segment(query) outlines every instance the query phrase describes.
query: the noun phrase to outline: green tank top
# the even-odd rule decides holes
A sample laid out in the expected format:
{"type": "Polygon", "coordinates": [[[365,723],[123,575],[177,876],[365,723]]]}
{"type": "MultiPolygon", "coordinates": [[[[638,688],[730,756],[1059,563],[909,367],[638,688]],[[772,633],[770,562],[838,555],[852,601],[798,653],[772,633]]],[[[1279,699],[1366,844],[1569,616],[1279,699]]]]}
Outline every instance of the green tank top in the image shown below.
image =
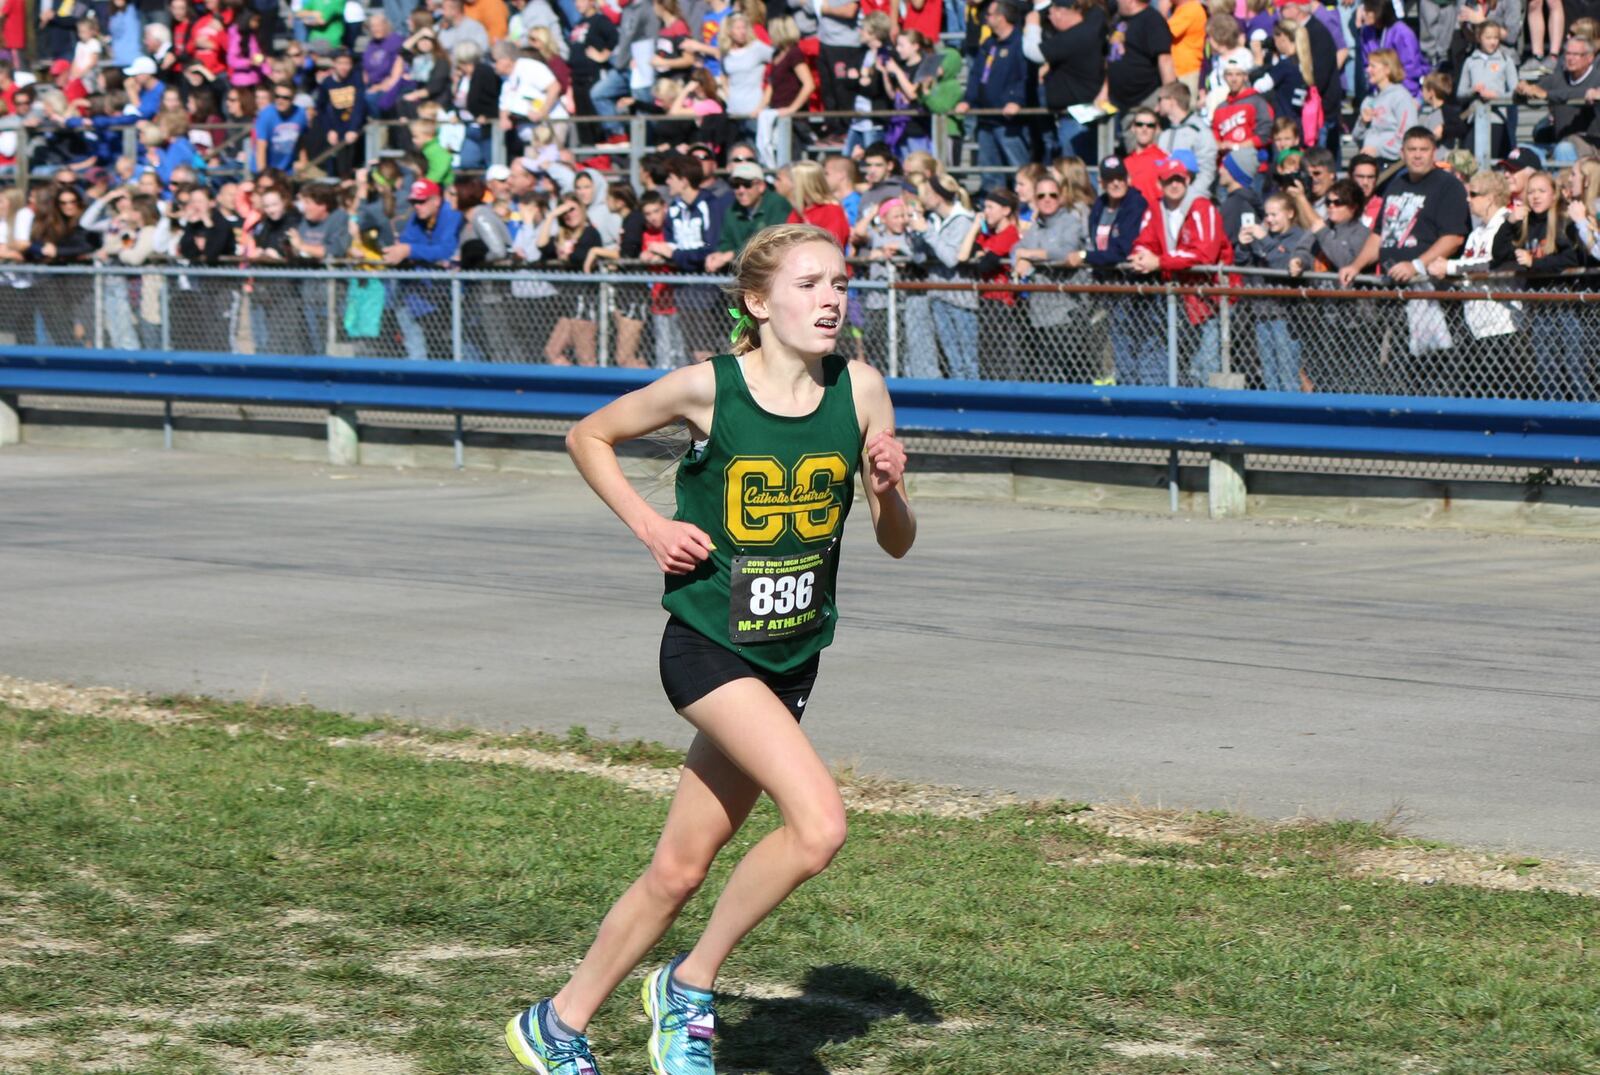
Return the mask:
{"type": "Polygon", "coordinates": [[[695,446],[679,465],[676,481],[677,520],[692,522],[708,534],[716,547],[692,574],[666,576],[663,607],[698,632],[736,652],[757,667],[780,673],[800,666],[832,641],[836,617],[834,596],[840,538],[852,501],[862,442],[846,360],[834,355],[823,360],[824,392],[816,411],[801,417],[778,416],[762,409],[748,390],[738,357],[724,354],[711,359],[717,391],[709,440],[695,446]]]}

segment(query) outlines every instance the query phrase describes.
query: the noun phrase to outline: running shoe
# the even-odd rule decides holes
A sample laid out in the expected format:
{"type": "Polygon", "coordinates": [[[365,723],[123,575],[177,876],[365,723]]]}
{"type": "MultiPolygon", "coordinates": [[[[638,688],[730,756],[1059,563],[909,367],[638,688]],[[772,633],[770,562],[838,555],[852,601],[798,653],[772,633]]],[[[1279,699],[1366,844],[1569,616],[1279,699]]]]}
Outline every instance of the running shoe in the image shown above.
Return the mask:
{"type": "Polygon", "coordinates": [[[586,1037],[581,1035],[568,1041],[552,1040],[544,1034],[542,1020],[544,1010],[550,1002],[547,998],[511,1019],[506,1028],[506,1042],[517,1061],[523,1066],[544,1075],[599,1075],[598,1065],[591,1051],[586,1037]]]}
{"type": "Polygon", "coordinates": [[[715,1075],[710,1042],[714,1032],[715,1017],[712,997],[710,993],[686,992],[672,984],[672,973],[686,956],[680,955],[646,977],[642,989],[643,1007],[652,1024],[649,1045],[650,1065],[655,1075],[715,1075]]]}

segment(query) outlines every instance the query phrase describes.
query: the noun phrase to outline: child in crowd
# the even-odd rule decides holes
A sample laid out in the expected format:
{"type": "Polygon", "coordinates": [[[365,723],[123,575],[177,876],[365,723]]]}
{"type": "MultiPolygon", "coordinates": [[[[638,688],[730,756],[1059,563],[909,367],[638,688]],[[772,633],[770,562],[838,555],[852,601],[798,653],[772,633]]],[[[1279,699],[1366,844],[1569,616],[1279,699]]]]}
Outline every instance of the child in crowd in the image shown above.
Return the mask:
{"type": "MultiPolygon", "coordinates": [[[[1289,271],[1293,261],[1302,266],[1312,261],[1313,235],[1295,224],[1295,207],[1290,198],[1280,193],[1267,197],[1264,208],[1264,221],[1241,228],[1237,263],[1289,271]]],[[[1263,387],[1270,391],[1300,392],[1300,346],[1289,330],[1289,308],[1283,299],[1253,299],[1256,321],[1255,330],[1262,373],[1263,387]]]]}
{"type": "MultiPolygon", "coordinates": [[[[1512,49],[1505,46],[1506,31],[1502,23],[1487,19],[1476,27],[1476,46],[1463,63],[1456,92],[1459,101],[1472,101],[1477,108],[1490,107],[1486,102],[1510,98],[1513,94],[1519,77],[1516,59],[1512,49]]],[[[1508,131],[1515,131],[1516,111],[1514,104],[1503,111],[1497,110],[1491,128],[1491,154],[1502,157],[1510,149],[1508,131]]]]}
{"type": "Polygon", "coordinates": [[[424,116],[409,121],[408,128],[413,144],[426,162],[425,177],[443,187],[453,185],[453,166],[451,152],[444,148],[438,138],[438,120],[424,116]]]}
{"type": "Polygon", "coordinates": [[[1461,105],[1453,98],[1454,81],[1449,73],[1435,70],[1422,79],[1422,106],[1418,116],[1418,124],[1432,131],[1439,146],[1446,149],[1463,147],[1469,141],[1469,130],[1463,118],[1461,105]]]}

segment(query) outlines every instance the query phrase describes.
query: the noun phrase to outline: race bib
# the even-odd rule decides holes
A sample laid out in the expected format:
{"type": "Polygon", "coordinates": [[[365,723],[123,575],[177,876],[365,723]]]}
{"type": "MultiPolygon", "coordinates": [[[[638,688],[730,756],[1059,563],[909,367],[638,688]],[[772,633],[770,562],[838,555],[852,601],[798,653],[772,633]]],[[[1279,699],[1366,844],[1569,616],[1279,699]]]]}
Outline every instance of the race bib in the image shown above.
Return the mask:
{"type": "Polygon", "coordinates": [[[830,576],[838,544],[835,540],[822,549],[785,556],[734,556],[731,565],[730,641],[740,644],[784,640],[808,634],[820,628],[824,621],[825,587],[830,576]]]}

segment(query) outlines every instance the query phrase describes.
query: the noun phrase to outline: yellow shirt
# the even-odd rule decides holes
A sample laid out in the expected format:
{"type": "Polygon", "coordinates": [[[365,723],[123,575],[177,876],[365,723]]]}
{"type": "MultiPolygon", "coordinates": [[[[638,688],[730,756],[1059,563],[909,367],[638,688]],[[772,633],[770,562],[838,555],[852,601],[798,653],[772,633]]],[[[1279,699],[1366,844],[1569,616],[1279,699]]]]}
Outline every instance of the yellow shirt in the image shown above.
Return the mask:
{"type": "Polygon", "coordinates": [[[1207,14],[1205,5],[1198,0],[1182,0],[1168,19],[1169,29],[1173,40],[1171,52],[1175,74],[1179,77],[1200,71],[1205,50],[1207,14]]]}

